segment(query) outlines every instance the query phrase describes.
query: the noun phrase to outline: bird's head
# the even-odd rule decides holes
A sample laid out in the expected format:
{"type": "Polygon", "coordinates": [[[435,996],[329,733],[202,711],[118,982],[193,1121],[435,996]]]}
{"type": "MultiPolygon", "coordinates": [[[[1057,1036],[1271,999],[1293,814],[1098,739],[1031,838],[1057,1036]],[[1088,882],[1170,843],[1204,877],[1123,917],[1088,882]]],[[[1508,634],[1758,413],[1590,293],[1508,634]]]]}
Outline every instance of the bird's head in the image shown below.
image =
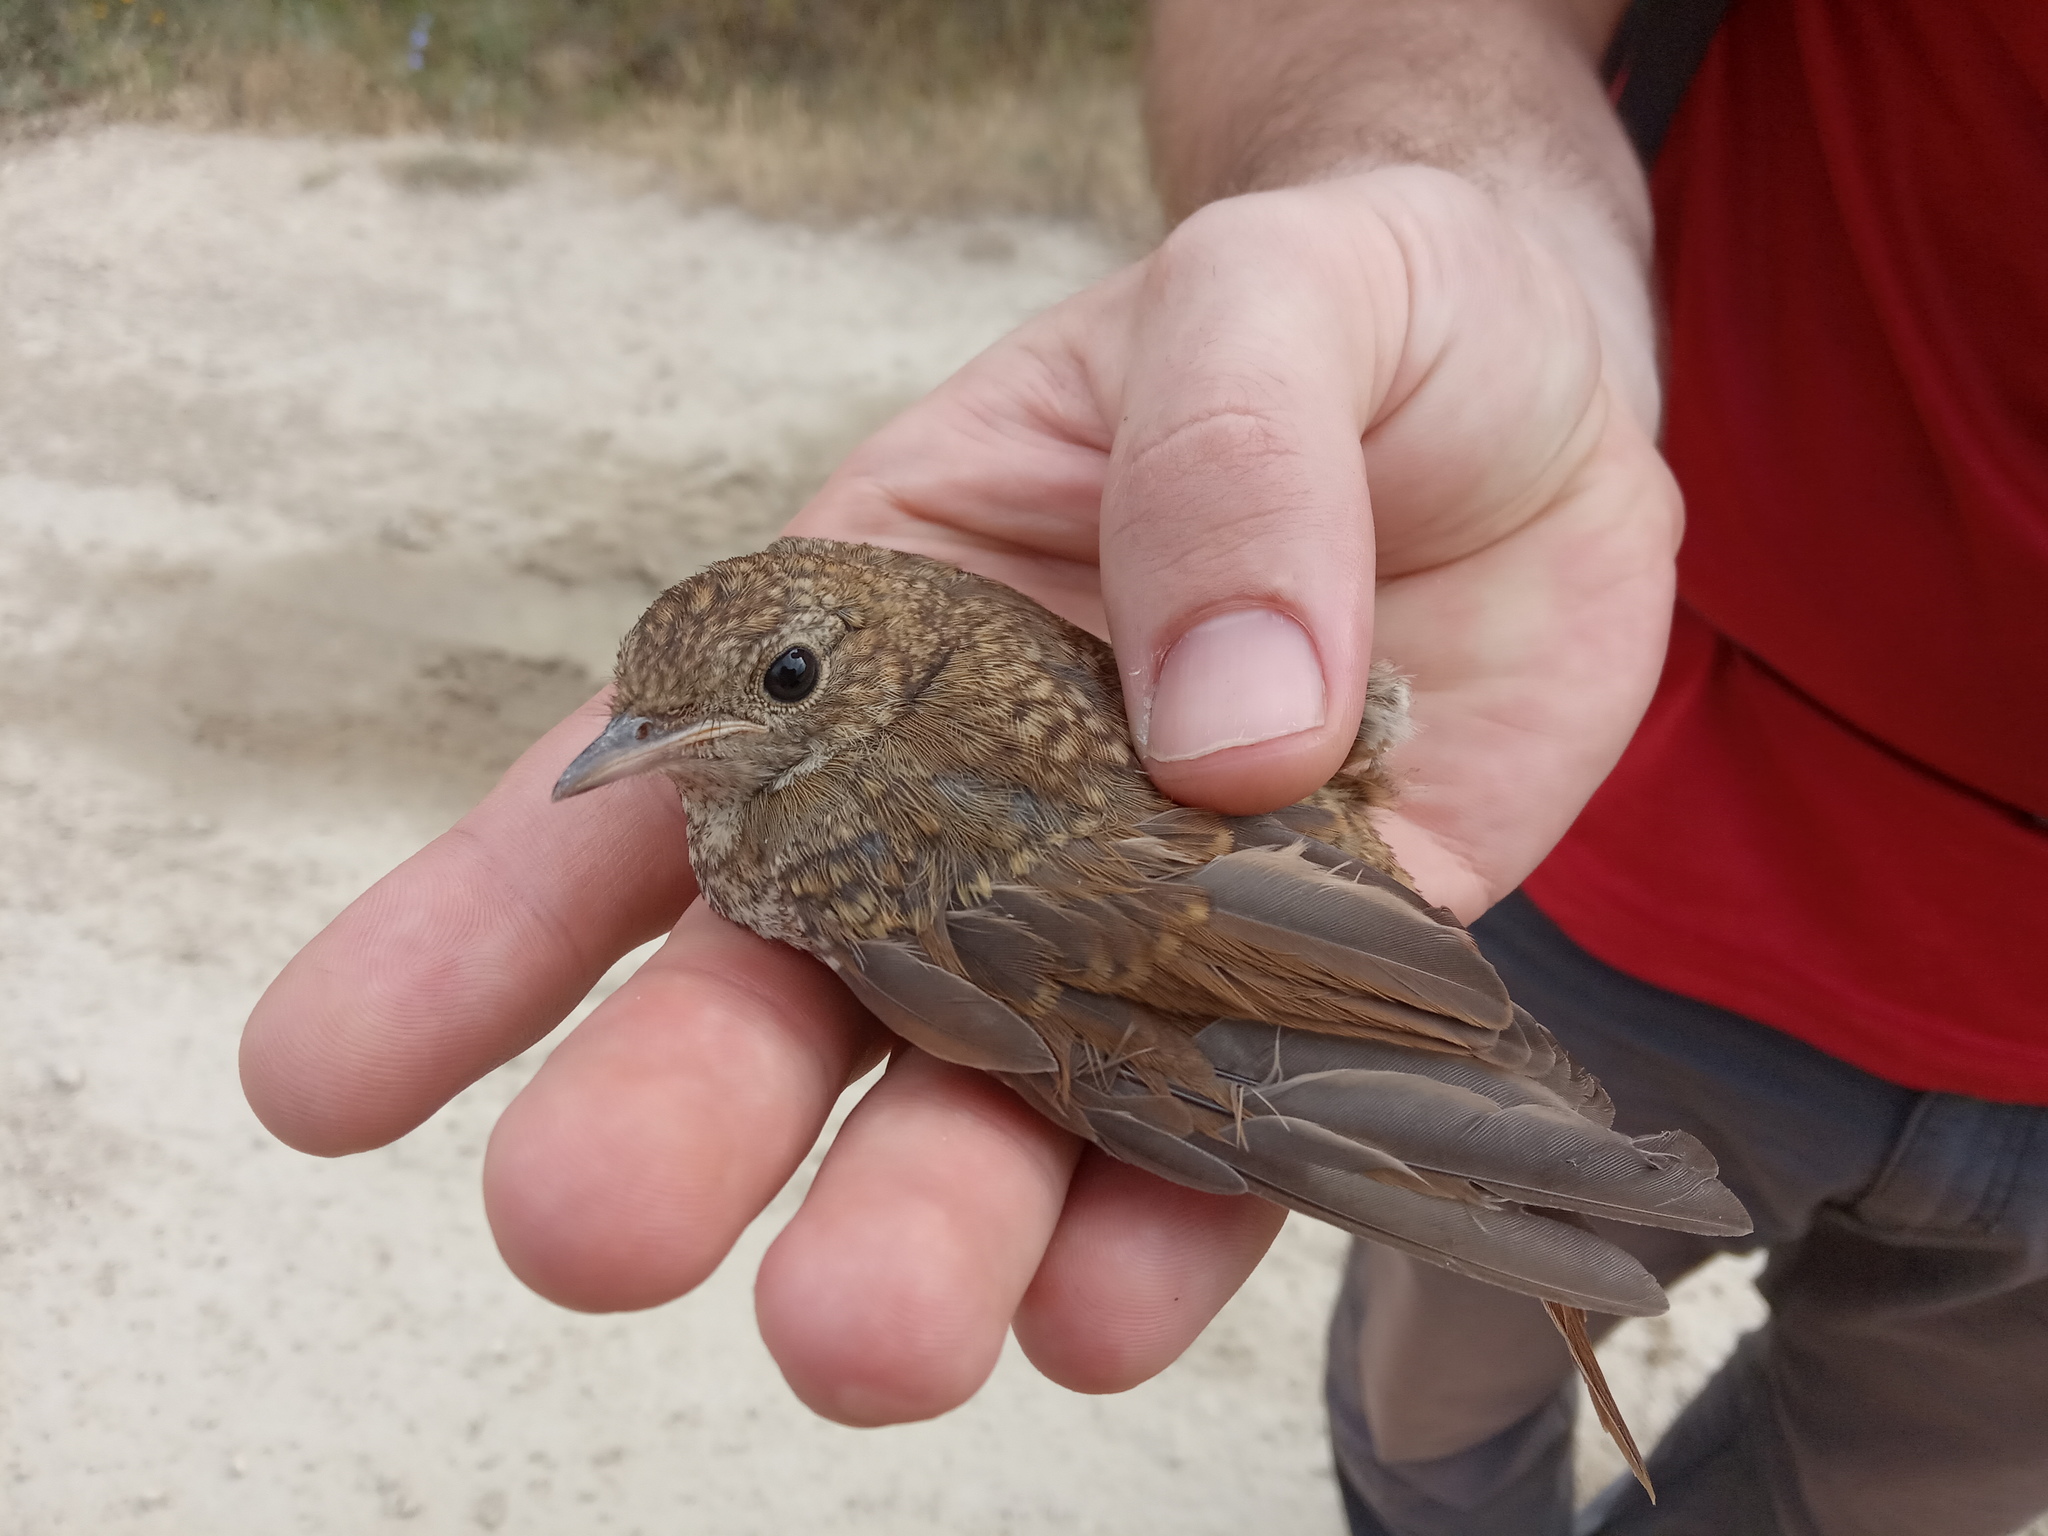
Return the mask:
{"type": "Polygon", "coordinates": [[[617,660],[613,720],[569,766],[554,788],[556,800],[648,770],[667,773],[692,801],[744,797],[822,766],[893,725],[945,667],[958,644],[962,589],[994,587],[935,561],[869,546],[785,538],[754,554],[717,563],[662,594],[625,637],[617,660]]]}

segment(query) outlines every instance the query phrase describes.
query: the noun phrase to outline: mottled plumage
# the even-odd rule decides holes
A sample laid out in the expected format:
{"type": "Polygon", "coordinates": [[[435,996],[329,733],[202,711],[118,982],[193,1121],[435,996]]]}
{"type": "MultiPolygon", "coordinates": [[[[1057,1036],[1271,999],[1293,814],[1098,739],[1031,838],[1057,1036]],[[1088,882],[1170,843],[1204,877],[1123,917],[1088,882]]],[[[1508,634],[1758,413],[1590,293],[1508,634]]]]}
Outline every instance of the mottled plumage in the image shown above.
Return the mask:
{"type": "Polygon", "coordinates": [[[1578,1308],[1641,1316],[1665,1310],[1661,1289],[1634,1259],[1578,1223],[1582,1214],[1719,1235],[1750,1227],[1704,1148],[1681,1132],[1627,1139],[1611,1130],[1607,1096],[1520,1007],[1455,919],[1413,892],[1370,817],[1393,798],[1381,756],[1405,732],[1406,684],[1379,666],[1357,746],[1340,774],[1309,799],[1266,817],[1232,818],[1172,804],[1148,780],[1128,735],[1110,649],[1010,589],[921,557],[864,546],[784,538],[759,554],[719,563],[661,596],[621,646],[613,724],[564,774],[558,796],[652,768],[675,778],[689,816],[692,861],[705,896],[725,916],[819,956],[893,1031],[940,1058],[993,1072],[1057,1123],[1127,1161],[1195,1189],[1258,1195],[1467,1274],[1544,1299],[1592,1385],[1604,1419],[1641,1471],[1593,1361],[1578,1308]]]}

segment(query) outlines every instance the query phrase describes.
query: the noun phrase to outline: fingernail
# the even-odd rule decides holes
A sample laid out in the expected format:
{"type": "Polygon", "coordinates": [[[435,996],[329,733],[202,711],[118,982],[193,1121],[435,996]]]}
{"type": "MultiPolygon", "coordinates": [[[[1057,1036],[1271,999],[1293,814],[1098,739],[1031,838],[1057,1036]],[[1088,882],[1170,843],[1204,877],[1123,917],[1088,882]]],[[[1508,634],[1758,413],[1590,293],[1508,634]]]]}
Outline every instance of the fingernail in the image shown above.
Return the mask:
{"type": "Polygon", "coordinates": [[[1316,652],[1306,632],[1292,619],[1268,609],[1244,609],[1217,615],[1192,628],[1171,648],[1162,664],[1145,727],[1144,756],[1156,762],[1176,762],[1317,728],[1325,719],[1325,686],[1316,652]]]}

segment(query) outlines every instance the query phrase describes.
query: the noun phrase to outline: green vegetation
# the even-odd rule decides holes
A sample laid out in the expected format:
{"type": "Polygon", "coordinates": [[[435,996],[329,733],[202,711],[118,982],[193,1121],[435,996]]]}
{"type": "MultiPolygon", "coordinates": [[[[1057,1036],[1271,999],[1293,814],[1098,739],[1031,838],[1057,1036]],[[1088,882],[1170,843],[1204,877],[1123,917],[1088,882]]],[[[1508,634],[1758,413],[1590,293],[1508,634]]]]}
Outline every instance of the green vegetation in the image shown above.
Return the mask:
{"type": "Polygon", "coordinates": [[[16,119],[56,113],[285,130],[432,131],[479,137],[564,139],[631,151],[669,165],[699,193],[786,217],[991,211],[1090,217],[1133,233],[1151,221],[1134,112],[1138,14],[1133,0],[407,0],[0,0],[0,112],[16,119]]]}

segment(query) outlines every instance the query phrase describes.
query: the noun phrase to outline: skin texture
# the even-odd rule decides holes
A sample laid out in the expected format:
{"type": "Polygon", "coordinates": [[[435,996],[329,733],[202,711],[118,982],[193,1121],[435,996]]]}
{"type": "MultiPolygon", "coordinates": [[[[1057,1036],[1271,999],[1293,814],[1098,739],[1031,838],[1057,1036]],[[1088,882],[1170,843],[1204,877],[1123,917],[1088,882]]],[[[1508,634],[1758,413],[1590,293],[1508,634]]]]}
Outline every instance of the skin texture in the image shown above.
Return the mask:
{"type": "MultiPolygon", "coordinates": [[[[1597,111],[1597,24],[1545,5],[1434,0],[1359,8],[1385,25],[1361,41],[1330,6],[1164,6],[1152,85],[1164,177],[1178,210],[1202,204],[1152,256],[1027,324],[852,454],[791,530],[926,552],[1020,588],[1115,643],[1133,721],[1142,725],[1178,638],[1203,618],[1266,609],[1295,627],[1321,674],[1321,725],[1149,770],[1173,798],[1240,813],[1287,805],[1330,777],[1351,742],[1374,648],[1414,675],[1417,736],[1393,757],[1407,795],[1387,834],[1423,892],[1469,921],[1532,868],[1618,755],[1655,682],[1670,605],[1678,498],[1650,442],[1654,377],[1635,175],[1597,111]],[[1204,104],[1204,84],[1251,47],[1233,28],[1256,30],[1275,65],[1204,104]],[[1501,46],[1468,65],[1440,43],[1448,17],[1501,46]],[[1304,69],[1348,87],[1271,105],[1304,69]],[[1426,144],[1380,131],[1415,112],[1437,125],[1426,144]],[[1255,143],[1261,158],[1223,169],[1213,144],[1255,143]],[[1462,140],[1460,101],[1496,108],[1462,140]]],[[[356,902],[285,969],[258,1006],[243,1042],[243,1081],[256,1112],[287,1143],[328,1156],[379,1145],[415,1126],[462,1086],[545,1035],[619,953],[674,926],[657,957],[558,1050],[501,1121],[485,1163],[485,1198],[507,1262],[544,1296],[586,1310],[650,1306],[705,1277],[816,1137],[834,1092],[882,1047],[882,1034],[818,965],[693,908],[680,809],[665,786],[645,781],[554,807],[548,787],[609,715],[601,698],[537,743],[477,810],[356,902]]],[[[1007,1326],[1053,1379],[1090,1392],[1132,1386],[1172,1361],[1249,1271],[1280,1223],[1265,1202],[1182,1191],[1086,1153],[997,1084],[907,1052],[855,1112],[757,1281],[761,1331],[797,1392],[820,1413],[860,1425],[927,1417],[963,1402],[991,1369],[1007,1326]]]]}

